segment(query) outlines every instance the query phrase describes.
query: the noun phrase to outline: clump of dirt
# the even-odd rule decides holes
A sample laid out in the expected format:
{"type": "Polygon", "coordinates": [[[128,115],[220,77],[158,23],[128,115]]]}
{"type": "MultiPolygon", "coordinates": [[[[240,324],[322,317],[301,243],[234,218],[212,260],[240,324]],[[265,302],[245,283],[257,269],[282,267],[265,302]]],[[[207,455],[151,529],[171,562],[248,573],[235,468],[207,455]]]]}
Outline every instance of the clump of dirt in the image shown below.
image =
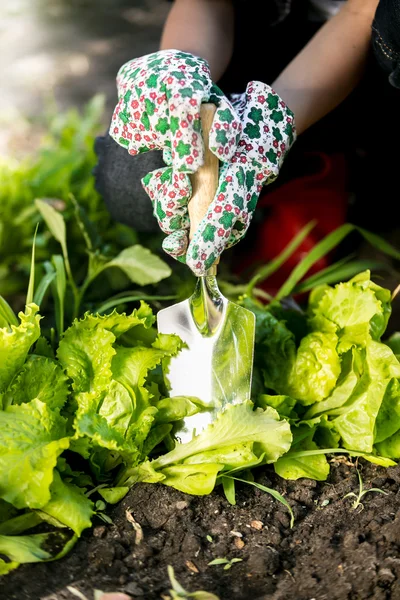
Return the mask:
{"type": "Polygon", "coordinates": [[[223,600],[365,600],[398,600],[400,596],[400,467],[385,469],[364,463],[359,467],[365,487],[381,488],[387,495],[371,492],[362,497],[364,507],[352,508],[354,498],[343,498],[347,493],[359,491],[356,467],[344,459],[332,462],[329,480],[322,483],[304,479],[294,482],[281,480],[270,468],[256,472],[256,480],[279,491],[291,503],[296,521],[291,530],[288,511],[268,494],[246,485],[237,486],[237,506],[230,506],[220,489],[205,497],[192,497],[161,485],[137,484],[121,503],[111,511],[112,525],[97,523],[93,529],[85,534],[70,555],[54,563],[27,565],[3,578],[0,587],[2,600],[72,600],[76,597],[66,587],[73,586],[92,600],[94,589],[125,592],[135,599],[156,600],[169,597],[168,564],[174,568],[177,579],[188,591],[205,590],[215,593],[223,600]],[[208,565],[214,558],[241,559],[225,570],[223,565],[208,565]]]}

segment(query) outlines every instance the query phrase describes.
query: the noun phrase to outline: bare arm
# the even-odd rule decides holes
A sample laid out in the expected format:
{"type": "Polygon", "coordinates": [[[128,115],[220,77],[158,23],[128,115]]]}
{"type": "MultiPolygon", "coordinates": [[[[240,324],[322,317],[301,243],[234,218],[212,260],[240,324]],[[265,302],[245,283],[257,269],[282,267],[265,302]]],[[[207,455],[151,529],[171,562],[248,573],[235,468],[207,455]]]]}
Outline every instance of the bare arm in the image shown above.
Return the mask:
{"type": "Polygon", "coordinates": [[[303,49],[282,72],[272,85],[295,114],[297,132],[301,133],[333,109],[351,92],[358,82],[363,72],[371,35],[371,26],[378,0],[348,0],[340,12],[323,26],[303,49]]]}
{"type": "Polygon", "coordinates": [[[176,49],[189,52],[206,59],[209,63],[213,80],[218,81],[226,69],[230,61],[233,50],[234,24],[234,12],[232,0],[175,0],[168,17],[164,29],[161,42],[161,49],[176,49]]]}

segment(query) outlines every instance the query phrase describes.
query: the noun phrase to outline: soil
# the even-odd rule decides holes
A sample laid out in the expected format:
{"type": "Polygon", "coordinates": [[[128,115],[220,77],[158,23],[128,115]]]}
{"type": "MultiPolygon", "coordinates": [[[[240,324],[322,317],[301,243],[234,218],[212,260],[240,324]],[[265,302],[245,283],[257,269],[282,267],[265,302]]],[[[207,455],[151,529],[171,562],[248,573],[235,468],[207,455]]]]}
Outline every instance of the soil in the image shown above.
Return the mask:
{"type": "Polygon", "coordinates": [[[77,597],[66,588],[71,585],[92,600],[94,589],[125,592],[135,599],[155,600],[169,598],[170,585],[166,566],[171,565],[180,584],[189,591],[204,590],[218,595],[221,600],[365,600],[398,600],[400,596],[400,466],[386,469],[363,463],[358,466],[366,487],[381,488],[386,494],[371,492],[362,497],[363,506],[352,509],[353,498],[343,498],[347,493],[359,491],[356,467],[343,457],[331,462],[331,473],[327,483],[303,479],[296,482],[283,481],[269,469],[256,471],[256,481],[279,490],[291,504],[296,520],[291,530],[287,510],[268,494],[245,484],[238,485],[236,506],[229,505],[220,488],[208,497],[192,497],[160,485],[141,484],[134,487],[121,503],[109,513],[113,523],[109,525],[98,521],[92,530],[87,532],[68,556],[58,562],[23,566],[3,578],[0,587],[0,600],[72,600],[77,597]],[[223,565],[208,565],[214,558],[241,558],[225,571],[223,565]]]}

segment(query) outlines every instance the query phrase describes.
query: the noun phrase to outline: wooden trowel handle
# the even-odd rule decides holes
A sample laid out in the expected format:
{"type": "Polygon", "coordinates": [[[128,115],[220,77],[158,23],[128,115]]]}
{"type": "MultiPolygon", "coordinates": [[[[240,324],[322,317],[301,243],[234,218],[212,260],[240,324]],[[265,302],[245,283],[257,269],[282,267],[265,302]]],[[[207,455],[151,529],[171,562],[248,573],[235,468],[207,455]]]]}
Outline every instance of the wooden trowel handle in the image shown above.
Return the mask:
{"type": "Polygon", "coordinates": [[[190,238],[191,240],[200,222],[206,214],[209,206],[213,200],[218,187],[219,171],[219,159],[209,150],[209,134],[216,110],[216,105],[208,103],[201,105],[200,115],[202,127],[202,132],[205,152],[204,154],[205,160],[204,165],[197,170],[194,174],[190,176],[192,187],[192,197],[188,206],[190,221],[190,238]]]}

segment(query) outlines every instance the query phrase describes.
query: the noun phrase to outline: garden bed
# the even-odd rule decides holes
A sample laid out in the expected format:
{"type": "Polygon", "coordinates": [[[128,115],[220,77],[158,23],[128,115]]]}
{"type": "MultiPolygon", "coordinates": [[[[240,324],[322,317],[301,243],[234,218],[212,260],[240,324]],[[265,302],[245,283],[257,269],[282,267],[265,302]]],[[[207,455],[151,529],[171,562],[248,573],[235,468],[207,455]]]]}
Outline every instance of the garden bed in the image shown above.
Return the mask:
{"type": "Polygon", "coordinates": [[[376,487],[388,493],[370,492],[361,499],[365,508],[352,509],[354,498],[343,498],[350,492],[357,493],[359,485],[355,465],[340,457],[332,462],[330,478],[324,483],[303,479],[296,482],[282,480],[269,469],[256,471],[256,480],[281,492],[290,503],[295,515],[295,526],[290,530],[288,514],[283,506],[261,491],[242,485],[238,489],[236,506],[230,506],[219,487],[211,496],[193,497],[160,485],[138,484],[110,514],[113,524],[107,525],[98,520],[93,530],[87,531],[70,555],[58,562],[23,566],[3,579],[1,597],[5,600],[72,600],[76,597],[66,586],[71,586],[92,599],[94,589],[125,592],[133,598],[152,600],[168,597],[171,586],[167,573],[168,564],[174,568],[176,578],[188,591],[205,590],[218,595],[221,599],[316,600],[386,600],[400,598],[400,520],[400,467],[385,469],[363,462],[359,467],[365,487],[376,487]],[[224,571],[224,565],[207,565],[215,558],[242,558],[224,571]],[[143,540],[137,545],[138,534],[127,516],[127,511],[142,528],[143,540]]]}

